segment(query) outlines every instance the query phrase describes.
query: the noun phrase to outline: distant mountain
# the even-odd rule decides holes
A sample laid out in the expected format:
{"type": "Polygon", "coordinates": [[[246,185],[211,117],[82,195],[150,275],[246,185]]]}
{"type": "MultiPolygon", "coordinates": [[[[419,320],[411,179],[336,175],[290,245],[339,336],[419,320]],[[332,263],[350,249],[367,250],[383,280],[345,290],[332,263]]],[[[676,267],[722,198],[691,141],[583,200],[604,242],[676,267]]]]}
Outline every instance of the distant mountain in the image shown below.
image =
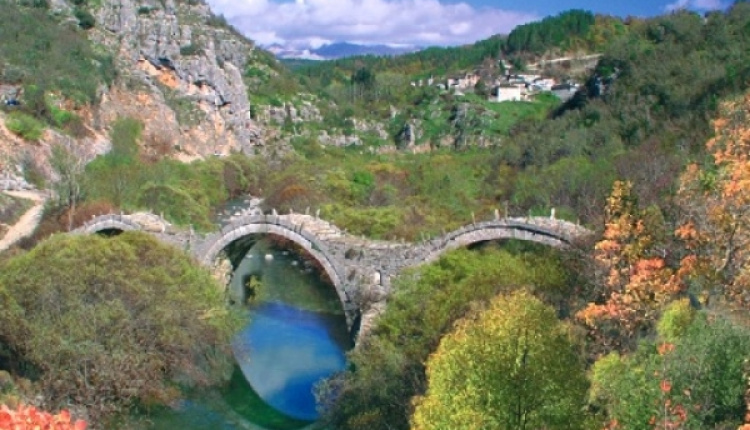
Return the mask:
{"type": "Polygon", "coordinates": [[[367,45],[344,42],[335,42],[337,43],[327,44],[315,49],[310,48],[302,49],[286,47],[281,45],[272,45],[265,48],[280,59],[330,60],[354,56],[370,55],[381,56],[394,56],[414,52],[420,49],[420,47],[412,46],[367,45]]]}

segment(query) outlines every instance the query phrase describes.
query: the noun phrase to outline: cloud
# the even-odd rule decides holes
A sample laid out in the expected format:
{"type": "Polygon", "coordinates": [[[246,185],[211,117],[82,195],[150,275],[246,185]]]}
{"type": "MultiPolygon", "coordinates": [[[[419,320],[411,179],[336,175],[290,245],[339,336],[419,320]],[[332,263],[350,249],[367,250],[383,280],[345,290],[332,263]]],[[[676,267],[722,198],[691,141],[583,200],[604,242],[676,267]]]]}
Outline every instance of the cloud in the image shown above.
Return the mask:
{"type": "Polygon", "coordinates": [[[514,26],[540,18],[534,14],[493,8],[475,8],[465,3],[442,3],[438,0],[295,0],[282,2],[267,0],[208,0],[214,12],[224,15],[236,28],[261,45],[277,43],[303,47],[335,41],[344,41],[375,44],[452,45],[472,42],[500,33],[508,33],[514,26]]]}
{"type": "Polygon", "coordinates": [[[726,8],[727,4],[723,1],[719,0],[677,0],[673,3],[667,4],[664,8],[665,11],[670,12],[681,9],[713,10],[722,9],[726,8]]]}

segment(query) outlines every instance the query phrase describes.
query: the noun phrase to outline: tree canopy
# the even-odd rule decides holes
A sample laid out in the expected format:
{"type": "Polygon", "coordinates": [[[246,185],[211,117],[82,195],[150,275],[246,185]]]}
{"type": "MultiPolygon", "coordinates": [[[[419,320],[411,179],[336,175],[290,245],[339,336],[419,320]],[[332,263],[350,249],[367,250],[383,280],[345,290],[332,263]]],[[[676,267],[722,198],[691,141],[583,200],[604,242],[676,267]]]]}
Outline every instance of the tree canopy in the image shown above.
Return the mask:
{"type": "Polygon", "coordinates": [[[428,390],[426,395],[415,399],[416,408],[412,420],[412,430],[502,429],[580,429],[583,416],[581,412],[588,384],[584,372],[584,365],[565,327],[558,319],[553,309],[527,293],[521,291],[493,299],[487,309],[459,321],[451,333],[443,338],[437,350],[427,362],[428,390]]]}

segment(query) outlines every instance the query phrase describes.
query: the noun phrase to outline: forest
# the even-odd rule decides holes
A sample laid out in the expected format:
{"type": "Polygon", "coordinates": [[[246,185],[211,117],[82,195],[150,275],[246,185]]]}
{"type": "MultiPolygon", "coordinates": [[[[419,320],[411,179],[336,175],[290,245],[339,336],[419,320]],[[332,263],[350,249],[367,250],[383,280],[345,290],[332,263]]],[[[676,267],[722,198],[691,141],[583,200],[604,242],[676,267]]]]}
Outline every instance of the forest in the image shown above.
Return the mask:
{"type": "MultiPolygon", "coordinates": [[[[684,10],[649,19],[600,17],[584,11],[570,11],[466,47],[433,48],[395,58],[362,57],[306,66],[261,77],[260,68],[244,70],[247,82],[275,82],[249,97],[252,102],[289,102],[302,90],[316,95],[324,120],[305,127],[355,129],[354,120],[383,120],[391,136],[399,135],[408,119],[421,116],[429,151],[421,153],[368,151],[385,143],[374,139],[365,146],[327,147],[308,135],[294,135],[290,150],[268,158],[236,154],[187,163],[143,154],[142,122],[121,117],[110,130],[112,150],[83,166],[76,155],[59,146],[50,160],[58,180],[29,179],[56,192],[35,235],[0,257],[0,403],[17,404],[30,392],[43,393],[47,410],[73,407],[96,428],[115,427],[119,417],[173,402],[184,391],[223,383],[228,375],[226,344],[242,318],[226,306],[213,278],[185,255],[144,235],[127,233],[113,238],[58,235],[101,213],[149,209],[177,225],[200,232],[215,229],[215,213],[233,198],[249,195],[263,197],[263,210],[285,212],[319,208],[322,217],[351,233],[375,239],[419,241],[500,211],[511,216],[550,215],[578,222],[595,232],[594,237],[563,250],[511,242],[457,250],[432,263],[401,274],[373,331],[349,354],[348,368],[319,384],[322,429],[750,429],[750,140],[750,2],[738,1],[726,10],[701,15],[684,10]],[[501,59],[521,63],[544,53],[572,50],[602,54],[578,94],[565,103],[543,98],[520,109],[491,107],[479,97],[462,98],[407,84],[411,80],[482,68],[500,73],[501,59]],[[449,145],[436,144],[448,134],[461,137],[449,145]]],[[[9,113],[10,120],[31,120],[75,134],[36,85],[88,104],[96,99],[91,83],[117,82],[118,78],[91,64],[106,64],[107,57],[94,52],[75,29],[58,39],[39,26],[35,44],[12,27],[36,17],[38,7],[7,7],[2,12],[17,17],[0,35],[44,51],[59,43],[99,62],[68,63],[70,56],[53,57],[61,78],[37,78],[38,60],[0,45],[4,79],[15,79],[27,86],[25,109],[9,113]]],[[[18,136],[37,126],[19,122],[18,136]]],[[[0,408],[0,427],[12,415],[0,408]]],[[[295,134],[294,124],[278,124],[295,134]]]]}

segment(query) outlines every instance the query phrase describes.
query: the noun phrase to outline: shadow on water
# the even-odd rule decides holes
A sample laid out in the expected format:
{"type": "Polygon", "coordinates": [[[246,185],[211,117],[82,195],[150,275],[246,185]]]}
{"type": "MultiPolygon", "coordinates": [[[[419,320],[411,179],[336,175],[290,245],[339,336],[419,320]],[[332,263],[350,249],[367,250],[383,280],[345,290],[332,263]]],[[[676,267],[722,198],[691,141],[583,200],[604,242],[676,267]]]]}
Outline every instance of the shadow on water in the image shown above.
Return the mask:
{"type": "Polygon", "coordinates": [[[298,420],[288,417],[269,406],[252,388],[246,380],[239,367],[235,366],[233,373],[228,385],[222,389],[191,394],[173,408],[163,408],[151,414],[148,418],[148,424],[141,427],[156,430],[285,430],[295,430],[313,427],[310,421],[298,420]]]}

